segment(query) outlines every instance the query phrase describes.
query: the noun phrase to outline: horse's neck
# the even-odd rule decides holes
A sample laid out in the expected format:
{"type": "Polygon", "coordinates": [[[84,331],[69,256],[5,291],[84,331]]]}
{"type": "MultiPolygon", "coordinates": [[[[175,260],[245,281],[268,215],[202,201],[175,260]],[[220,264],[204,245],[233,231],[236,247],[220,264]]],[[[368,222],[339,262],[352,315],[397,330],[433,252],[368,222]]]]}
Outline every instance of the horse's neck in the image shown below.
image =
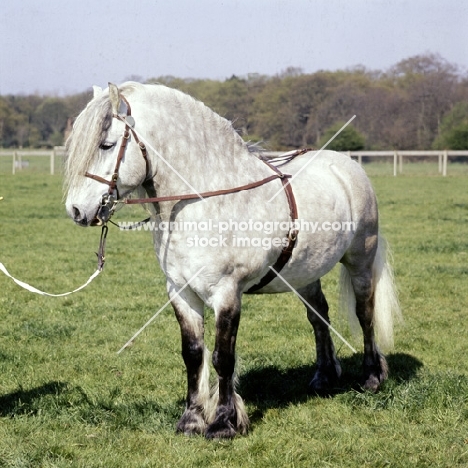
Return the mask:
{"type": "MultiPolygon", "coordinates": [[[[255,156],[247,153],[240,157],[224,158],[224,160],[216,160],[208,164],[198,161],[198,164],[193,164],[189,167],[182,168],[171,165],[171,168],[165,164],[157,174],[153,180],[153,186],[158,196],[166,196],[190,194],[199,194],[204,192],[208,192],[235,188],[255,182],[265,178],[275,173],[255,156]]],[[[160,161],[158,166],[162,167],[160,161]]]]}
{"type": "Polygon", "coordinates": [[[163,115],[165,118],[156,123],[154,130],[159,149],[158,154],[153,154],[153,165],[156,169],[154,179],[154,185],[159,196],[163,196],[220,190],[248,184],[268,176],[272,174],[272,170],[254,155],[249,152],[247,147],[241,139],[225,121],[215,114],[202,115],[196,114],[193,119],[189,114],[182,114],[176,121],[163,115]]]}

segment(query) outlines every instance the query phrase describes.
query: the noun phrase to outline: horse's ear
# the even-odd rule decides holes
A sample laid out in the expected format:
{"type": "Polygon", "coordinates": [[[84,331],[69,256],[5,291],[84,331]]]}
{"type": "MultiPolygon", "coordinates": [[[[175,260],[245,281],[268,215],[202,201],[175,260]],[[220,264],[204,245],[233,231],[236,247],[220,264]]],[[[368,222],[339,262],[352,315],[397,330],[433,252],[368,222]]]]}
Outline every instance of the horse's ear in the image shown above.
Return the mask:
{"type": "Polygon", "coordinates": [[[94,85],[93,86],[93,98],[96,98],[102,94],[102,88],[98,86],[94,85]]]}
{"type": "Polygon", "coordinates": [[[109,83],[109,94],[113,112],[114,114],[118,114],[120,105],[120,96],[118,88],[115,84],[109,83]]]}

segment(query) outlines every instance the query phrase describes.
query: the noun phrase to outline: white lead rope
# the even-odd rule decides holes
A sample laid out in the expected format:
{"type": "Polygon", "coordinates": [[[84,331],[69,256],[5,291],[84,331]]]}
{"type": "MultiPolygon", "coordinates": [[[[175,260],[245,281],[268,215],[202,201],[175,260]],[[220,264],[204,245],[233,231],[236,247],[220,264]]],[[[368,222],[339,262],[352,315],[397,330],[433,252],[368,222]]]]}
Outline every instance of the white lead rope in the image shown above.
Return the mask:
{"type": "Polygon", "coordinates": [[[13,280],[16,284],[30,292],[50,297],[63,297],[78,292],[86,287],[100,274],[104,267],[105,259],[104,251],[108,228],[105,223],[102,227],[99,248],[98,252],[96,254],[98,258],[98,266],[96,270],[83,285],[71,291],[65,293],[57,294],[53,294],[42,291],[28,284],[13,277],[8,271],[4,265],[0,261],[0,270],[7,276],[13,280]]]}
{"type": "Polygon", "coordinates": [[[16,284],[25,289],[33,293],[39,294],[44,296],[55,297],[61,297],[69,295],[79,291],[83,289],[87,286],[101,273],[102,269],[97,269],[90,277],[85,284],[76,289],[72,291],[59,294],[53,294],[42,291],[26,283],[15,278],[11,275],[3,264],[4,263],[0,263],[0,270],[7,276],[13,280],[16,284]]]}

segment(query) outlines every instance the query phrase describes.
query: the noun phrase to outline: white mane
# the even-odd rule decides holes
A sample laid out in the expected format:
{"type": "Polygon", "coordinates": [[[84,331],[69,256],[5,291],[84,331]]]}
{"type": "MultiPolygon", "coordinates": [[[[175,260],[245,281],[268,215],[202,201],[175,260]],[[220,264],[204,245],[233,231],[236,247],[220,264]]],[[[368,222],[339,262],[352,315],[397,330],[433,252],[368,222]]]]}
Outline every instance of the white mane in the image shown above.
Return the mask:
{"type": "MultiPolygon", "coordinates": [[[[161,132],[168,141],[172,138],[172,144],[181,146],[186,145],[194,149],[198,146],[197,157],[213,158],[214,154],[206,155],[206,148],[216,148],[226,154],[234,155],[239,152],[250,151],[249,145],[244,142],[234,129],[231,122],[218,115],[201,102],[182,92],[159,84],[145,85],[134,82],[127,82],[120,86],[119,90],[132,105],[132,97],[145,92],[145,99],[155,112],[162,124],[161,132]],[[172,136],[171,131],[176,125],[180,130],[172,136]],[[212,144],[218,140],[223,143],[217,146],[212,144]]],[[[112,123],[112,111],[108,92],[104,91],[95,95],[75,121],[72,132],[66,144],[65,176],[64,185],[66,192],[72,187],[78,187],[83,181],[83,177],[90,165],[99,154],[98,149],[100,144],[105,141],[109,129],[112,123]]],[[[216,159],[220,154],[215,154],[216,159]]]]}

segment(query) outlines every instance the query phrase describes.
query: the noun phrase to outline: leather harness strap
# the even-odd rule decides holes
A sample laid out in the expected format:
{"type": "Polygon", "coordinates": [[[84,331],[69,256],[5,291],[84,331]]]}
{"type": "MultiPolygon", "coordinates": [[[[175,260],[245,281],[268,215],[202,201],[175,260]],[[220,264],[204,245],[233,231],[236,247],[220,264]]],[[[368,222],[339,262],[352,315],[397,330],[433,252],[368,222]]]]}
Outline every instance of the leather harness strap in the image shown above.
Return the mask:
{"type": "MultiPolygon", "coordinates": [[[[233,188],[207,192],[178,195],[121,200],[125,204],[132,204],[155,203],[170,201],[188,200],[200,198],[205,198],[234,193],[255,188],[277,179],[281,180],[287,199],[290,211],[291,225],[287,237],[288,241],[286,246],[282,250],[278,259],[265,276],[255,285],[250,288],[246,293],[254,293],[262,288],[272,281],[291,258],[293,250],[297,240],[298,231],[295,225],[298,215],[295,199],[289,179],[291,175],[285,174],[266,160],[261,159],[266,165],[276,173],[261,180],[251,183],[233,188]]],[[[133,129],[134,121],[131,115],[131,107],[127,100],[121,94],[121,96],[127,107],[126,117],[113,113],[113,117],[121,121],[125,124],[125,128],[113,174],[112,173],[111,180],[107,180],[100,176],[86,172],[85,176],[99,182],[109,186],[108,195],[110,198],[114,191],[118,194],[117,183],[120,166],[124,156],[128,140],[131,134],[136,142],[139,146],[146,164],[146,173],[148,176],[149,170],[149,162],[145,145],[140,141],[136,133],[133,129]]],[[[291,154],[291,158],[308,152],[311,149],[307,148],[296,151],[297,152],[291,154]]]]}
{"type": "Polygon", "coordinates": [[[298,231],[295,226],[295,222],[298,218],[297,206],[291,184],[287,179],[292,176],[282,174],[278,169],[266,161],[263,161],[279,175],[280,174],[282,184],[285,191],[290,210],[291,226],[287,235],[288,242],[286,246],[284,246],[276,262],[262,278],[259,283],[255,284],[246,291],[247,294],[254,293],[262,288],[272,281],[287,263],[291,257],[297,240],[298,231]]]}
{"type": "Polygon", "coordinates": [[[148,198],[130,199],[124,199],[124,204],[160,203],[158,202],[181,200],[187,200],[200,198],[200,199],[227,194],[229,194],[251,189],[262,185],[276,179],[283,177],[291,177],[288,175],[283,175],[275,174],[259,181],[229,189],[225,189],[214,191],[181,195],[165,196],[148,198]]]}

